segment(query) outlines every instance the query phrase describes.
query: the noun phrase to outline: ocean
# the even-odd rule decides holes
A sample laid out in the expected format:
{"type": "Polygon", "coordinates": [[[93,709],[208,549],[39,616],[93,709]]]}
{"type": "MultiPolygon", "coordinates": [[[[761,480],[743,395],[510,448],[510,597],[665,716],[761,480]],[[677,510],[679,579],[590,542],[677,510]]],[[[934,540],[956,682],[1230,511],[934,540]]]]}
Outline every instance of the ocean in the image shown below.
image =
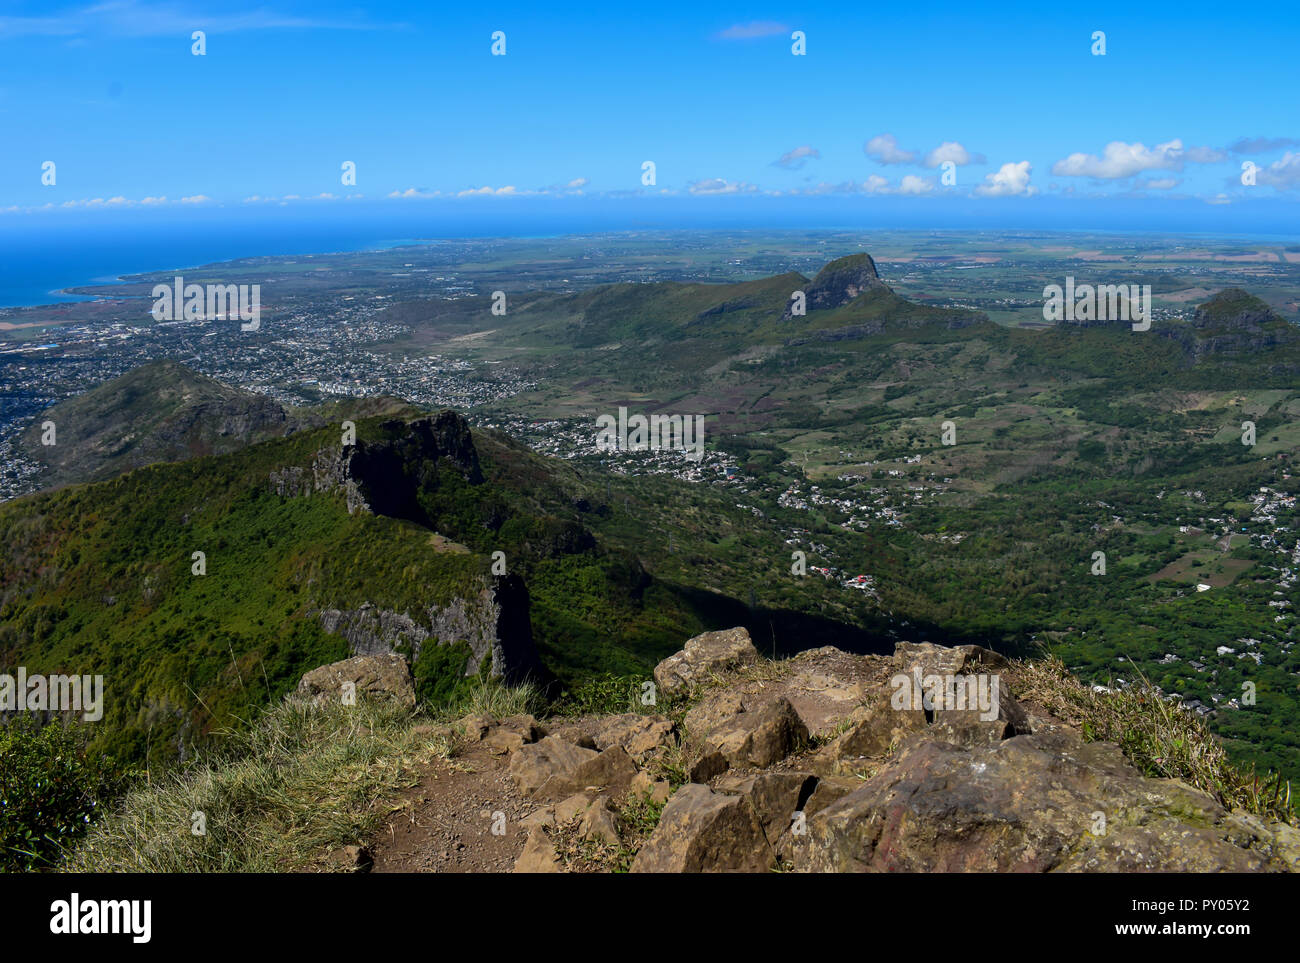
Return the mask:
{"type": "Polygon", "coordinates": [[[1277,243],[1282,235],[1295,239],[1294,204],[1255,207],[1249,212],[1199,203],[1190,206],[1167,200],[1118,206],[1114,201],[1080,203],[1059,198],[1002,201],[880,198],[617,198],[592,196],[574,201],[554,199],[494,199],[328,202],[105,210],[45,211],[0,214],[0,308],[84,300],[60,293],[63,288],[111,282],[123,275],[179,269],[245,257],[282,256],[382,249],[418,240],[496,237],[533,237],[643,230],[855,230],[888,229],[1147,233],[1210,236],[1277,243]]]}

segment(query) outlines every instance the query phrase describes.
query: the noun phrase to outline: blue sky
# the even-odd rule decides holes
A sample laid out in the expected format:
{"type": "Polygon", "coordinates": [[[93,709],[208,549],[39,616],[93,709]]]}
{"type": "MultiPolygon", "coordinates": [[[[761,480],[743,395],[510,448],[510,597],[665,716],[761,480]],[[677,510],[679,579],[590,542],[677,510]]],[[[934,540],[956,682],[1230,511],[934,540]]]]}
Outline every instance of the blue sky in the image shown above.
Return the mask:
{"type": "Polygon", "coordinates": [[[1036,4],[677,4],[451,5],[280,0],[210,3],[125,1],[67,5],[18,1],[0,7],[0,219],[53,216],[71,211],[265,209],[313,205],[562,205],[568,211],[629,198],[685,210],[691,201],[824,209],[810,195],[827,195],[847,205],[987,212],[1012,204],[1068,213],[1088,209],[1101,194],[1115,210],[1223,208],[1217,222],[1248,225],[1291,218],[1300,187],[1300,17],[1282,5],[1235,9],[1219,4],[1091,4],[1057,12],[1036,4]],[[191,54],[193,30],[206,31],[206,56],[191,54]],[[1254,187],[1239,183],[1244,160],[1258,166],[1254,187]],[[491,56],[492,32],[506,33],[506,56],[491,56]],[[340,183],[342,162],[356,162],[356,186],[340,183]],[[954,161],[955,186],[941,183],[943,158],[954,161]],[[806,56],[790,53],[795,30],[806,34],[806,56]],[[56,162],[54,186],[40,183],[45,161],[56,162]],[[641,184],[646,159],[656,164],[655,186],[641,184]],[[1106,33],[1106,56],[1090,52],[1098,29],[1106,33]]]}

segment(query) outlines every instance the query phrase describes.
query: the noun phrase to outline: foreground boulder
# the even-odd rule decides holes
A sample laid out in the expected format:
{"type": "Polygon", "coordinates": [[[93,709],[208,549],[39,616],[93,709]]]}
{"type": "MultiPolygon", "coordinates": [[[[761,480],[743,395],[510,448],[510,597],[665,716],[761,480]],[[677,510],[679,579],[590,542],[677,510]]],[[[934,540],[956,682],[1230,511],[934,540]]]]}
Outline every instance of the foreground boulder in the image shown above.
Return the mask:
{"type": "Polygon", "coordinates": [[[672,722],[663,716],[627,713],[608,718],[601,723],[592,740],[595,747],[602,750],[615,746],[623,748],[632,759],[641,760],[672,742],[675,728],[672,722]]]}
{"type": "Polygon", "coordinates": [[[487,713],[476,713],[464,717],[458,724],[468,742],[481,744],[499,753],[511,753],[546,736],[547,732],[530,713],[499,719],[487,713]]]}
{"type": "Polygon", "coordinates": [[[659,690],[667,696],[690,690],[713,674],[757,661],[758,655],[746,628],[738,627],[731,629],[704,633],[687,641],[683,649],[659,663],[652,672],[659,690]]]}
{"type": "Polygon", "coordinates": [[[989,672],[1003,671],[1010,667],[1008,660],[996,652],[977,645],[965,645],[950,647],[941,646],[931,643],[918,643],[898,642],[895,647],[894,657],[905,672],[919,671],[924,674],[959,674],[982,671],[989,672]]]}
{"type": "Polygon", "coordinates": [[[806,772],[767,772],[752,776],[727,776],[718,780],[715,790],[722,793],[738,795],[747,800],[757,818],[769,843],[779,856],[788,851],[791,831],[802,832],[804,821],[796,821],[796,815],[804,811],[814,793],[819,780],[816,776],[806,772]]]}
{"type": "Polygon", "coordinates": [[[409,666],[405,658],[399,655],[358,656],[314,669],[303,675],[295,693],[298,697],[317,702],[343,702],[354,696],[358,698],[364,696],[390,698],[405,706],[414,707],[416,696],[409,666]]]}
{"type": "Polygon", "coordinates": [[[707,749],[720,755],[733,767],[767,767],[805,745],[809,737],[808,730],[787,698],[780,697],[751,712],[742,712],[710,731],[705,741],[707,749]]]}
{"type": "Polygon", "coordinates": [[[671,873],[698,872],[765,872],[773,866],[774,856],[758,817],[745,796],[714,793],[707,786],[691,783],[679,788],[665,806],[657,828],[638,853],[631,867],[633,872],[671,873]]]}
{"type": "Polygon", "coordinates": [[[579,747],[556,736],[548,736],[537,742],[521,746],[511,756],[509,774],[520,790],[529,795],[563,796],[574,791],[577,774],[584,764],[596,760],[600,754],[594,750],[579,747]]]}
{"type": "Polygon", "coordinates": [[[923,710],[895,710],[882,695],[874,706],[858,708],[850,715],[847,728],[817,755],[816,764],[819,770],[831,773],[852,772],[866,760],[884,756],[893,746],[909,735],[926,730],[927,722],[923,710]]]}

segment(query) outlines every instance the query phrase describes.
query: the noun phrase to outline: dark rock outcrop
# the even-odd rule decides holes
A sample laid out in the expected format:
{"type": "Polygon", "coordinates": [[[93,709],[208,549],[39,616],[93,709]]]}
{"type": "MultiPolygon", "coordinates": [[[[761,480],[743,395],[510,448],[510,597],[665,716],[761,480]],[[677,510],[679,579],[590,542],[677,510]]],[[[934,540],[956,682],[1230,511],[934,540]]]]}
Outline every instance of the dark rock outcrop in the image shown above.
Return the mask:
{"type": "Polygon", "coordinates": [[[1239,288],[1227,288],[1197,307],[1191,318],[1185,323],[1164,324],[1158,328],[1159,334],[1180,344],[1186,353],[1189,363],[1195,364],[1212,355],[1256,354],[1298,340],[1296,328],[1274,312],[1264,301],[1239,288]]]}
{"type": "Polygon", "coordinates": [[[436,520],[429,518],[418,497],[423,489],[437,487],[441,471],[452,470],[470,484],[480,484],[483,477],[468,423],[455,411],[443,411],[437,415],[408,422],[393,420],[380,424],[377,439],[358,439],[355,444],[321,449],[309,470],[295,465],[270,473],[270,486],[278,496],[297,497],[318,492],[342,492],[350,513],[360,510],[390,517],[411,520],[433,527],[436,520]]]}
{"type": "MultiPolygon", "coordinates": [[[[359,511],[413,521],[431,528],[437,526],[422,504],[421,494],[436,489],[447,472],[473,486],[485,481],[469,426],[464,417],[450,410],[408,422],[393,419],[380,424],[373,438],[358,438],[355,444],[321,449],[309,470],[295,465],[270,473],[270,488],[281,497],[303,497],[318,493],[341,493],[351,514],[359,511]]],[[[476,675],[488,659],[490,676],[514,683],[529,678],[547,682],[550,678],[537,655],[531,629],[529,595],[523,579],[513,575],[485,576],[459,596],[443,604],[430,603],[421,613],[395,612],[366,603],[355,609],[326,609],[318,613],[324,631],[345,637],[353,654],[368,655],[406,651],[418,665],[422,647],[429,642],[447,645],[465,643],[472,652],[464,674],[476,675]]]]}
{"type": "Polygon", "coordinates": [[[535,648],[529,613],[529,596],[523,580],[516,575],[482,577],[480,590],[454,599],[444,606],[430,604],[423,613],[425,622],[406,614],[383,609],[367,603],[353,610],[329,609],[318,613],[324,631],[345,637],[352,652],[358,655],[388,654],[401,649],[409,652],[417,664],[425,644],[466,644],[472,652],[464,673],[468,676],[478,674],[486,658],[490,676],[514,683],[526,678],[542,679],[547,676],[535,648]]]}
{"type": "MultiPolygon", "coordinates": [[[[824,266],[805,290],[807,311],[826,310],[847,304],[866,291],[873,289],[889,289],[880,279],[873,260],[868,253],[860,253],[836,259],[824,266]]],[[[792,316],[792,305],[788,305],[782,318],[788,321],[792,316]]]]}
{"type": "MultiPolygon", "coordinates": [[[[916,328],[940,325],[948,329],[960,329],[989,321],[986,314],[965,309],[941,308],[912,302],[898,295],[880,279],[874,261],[867,253],[858,253],[828,263],[804,289],[806,312],[827,311],[853,306],[846,311],[837,313],[836,317],[841,323],[833,327],[820,328],[786,340],[785,345],[794,346],[814,341],[858,340],[898,328],[916,328]]],[[[794,300],[785,305],[782,321],[794,320],[794,300]]]]}

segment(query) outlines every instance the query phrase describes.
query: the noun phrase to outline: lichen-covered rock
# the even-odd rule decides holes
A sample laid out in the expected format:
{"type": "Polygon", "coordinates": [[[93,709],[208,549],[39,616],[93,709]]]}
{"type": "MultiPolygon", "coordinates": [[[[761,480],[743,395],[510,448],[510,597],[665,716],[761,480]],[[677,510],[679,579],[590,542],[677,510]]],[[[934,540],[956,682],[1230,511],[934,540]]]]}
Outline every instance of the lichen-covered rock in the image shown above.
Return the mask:
{"type": "Polygon", "coordinates": [[[745,777],[725,776],[719,779],[713,788],[716,792],[739,795],[749,802],[770,844],[776,847],[781,839],[791,829],[794,815],[812,795],[819,779],[810,772],[769,772],[745,777]]]}
{"type": "Polygon", "coordinates": [[[1072,730],[1058,728],[1004,740],[993,746],[965,746],[929,739],[927,732],[910,737],[900,752],[859,788],[810,816],[807,835],[795,841],[795,869],[819,872],[868,871],[941,872],[1143,871],[1234,872],[1284,868],[1283,862],[1247,833],[1234,840],[1224,810],[1209,796],[1174,780],[1154,780],[1142,776],[1111,743],[1084,743],[1072,730]]]}
{"type": "Polygon", "coordinates": [[[525,714],[510,717],[497,721],[489,727],[489,731],[480,737],[482,742],[490,748],[505,753],[512,753],[526,745],[534,743],[547,735],[546,731],[531,715],[525,714]]]}
{"type": "Polygon", "coordinates": [[[581,763],[573,773],[570,780],[573,787],[579,790],[587,789],[617,791],[626,789],[637,772],[637,767],[625,750],[621,746],[615,745],[607,748],[581,763]]]}
{"type": "Polygon", "coordinates": [[[708,748],[721,754],[731,766],[766,767],[778,761],[805,744],[809,737],[807,729],[787,698],[781,697],[767,703],[754,711],[742,713],[713,729],[705,739],[708,748]]]}
{"type": "Polygon", "coordinates": [[[947,647],[929,643],[916,643],[900,642],[895,645],[894,657],[904,672],[919,671],[922,675],[935,674],[960,674],[979,671],[990,672],[1007,670],[1010,664],[1006,658],[984,647],[973,645],[947,647]]]}
{"type": "Polygon", "coordinates": [[[556,798],[572,793],[575,783],[574,776],[583,764],[598,757],[598,752],[576,746],[555,736],[548,736],[535,743],[521,747],[511,755],[509,772],[519,789],[529,795],[545,795],[556,798]]]}
{"type": "Polygon", "coordinates": [[[649,797],[652,802],[664,804],[672,794],[671,785],[667,780],[654,778],[651,774],[645,771],[640,771],[632,779],[629,785],[630,792],[636,795],[649,797]]]}
{"type": "Polygon", "coordinates": [[[669,873],[700,872],[764,872],[771,868],[775,858],[759,821],[752,807],[743,796],[713,793],[707,786],[693,783],[680,787],[665,806],[657,827],[638,853],[632,865],[632,872],[669,873]]]}
{"type": "Polygon", "coordinates": [[[868,760],[883,757],[891,747],[910,734],[926,730],[927,723],[924,710],[896,710],[891,707],[888,700],[881,695],[873,706],[858,708],[850,717],[847,729],[820,751],[816,757],[818,772],[837,773],[851,772],[868,760]]]}
{"type": "Polygon", "coordinates": [[[536,826],[529,834],[522,852],[516,861],[513,869],[514,873],[557,873],[565,871],[554,845],[544,827],[536,826]]]}
{"type": "Polygon", "coordinates": [[[744,711],[743,700],[739,693],[726,689],[722,689],[706,693],[701,700],[686,713],[683,720],[686,731],[691,738],[698,740],[706,738],[711,731],[744,711]]]}
{"type": "Polygon", "coordinates": [[[295,693],[298,697],[316,701],[343,701],[349,691],[357,698],[364,696],[391,698],[406,706],[414,707],[416,699],[410,669],[406,659],[398,655],[380,655],[355,657],[316,668],[303,675],[295,693]]]}
{"type": "Polygon", "coordinates": [[[673,742],[674,724],[664,716],[627,713],[604,719],[592,737],[596,748],[603,749],[620,745],[632,758],[640,760],[656,750],[673,742]]]}
{"type": "Polygon", "coordinates": [[[653,671],[655,682],[661,692],[670,695],[689,690],[712,674],[756,661],[758,654],[746,629],[739,627],[731,629],[704,633],[687,641],[683,649],[659,663],[653,671]]]}

